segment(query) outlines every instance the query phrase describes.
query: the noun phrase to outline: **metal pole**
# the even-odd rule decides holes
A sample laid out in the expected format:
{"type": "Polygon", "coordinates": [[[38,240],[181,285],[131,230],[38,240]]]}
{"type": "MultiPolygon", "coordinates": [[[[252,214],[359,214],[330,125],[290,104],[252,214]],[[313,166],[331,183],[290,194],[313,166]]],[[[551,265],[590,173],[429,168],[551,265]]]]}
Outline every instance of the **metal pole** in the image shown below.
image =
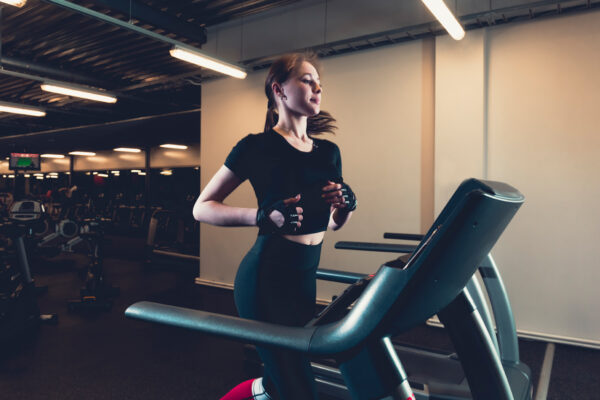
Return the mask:
{"type": "Polygon", "coordinates": [[[145,178],[145,207],[147,214],[150,210],[150,194],[151,196],[150,187],[151,167],[150,162],[150,158],[151,148],[146,146],[145,151],[145,169],[146,173],[145,178]]]}
{"type": "Polygon", "coordinates": [[[74,171],[74,156],[72,155],[70,155],[69,171],[68,186],[70,189],[72,186],[73,178],[72,178],[74,171]]]}

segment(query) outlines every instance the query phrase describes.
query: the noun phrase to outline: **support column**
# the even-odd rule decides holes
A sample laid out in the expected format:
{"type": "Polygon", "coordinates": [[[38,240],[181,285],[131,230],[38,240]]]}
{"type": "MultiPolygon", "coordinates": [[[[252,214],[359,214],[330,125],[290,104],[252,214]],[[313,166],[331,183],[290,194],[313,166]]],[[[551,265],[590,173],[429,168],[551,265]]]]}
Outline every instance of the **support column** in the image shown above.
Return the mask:
{"type": "Polygon", "coordinates": [[[72,187],[73,183],[73,178],[72,178],[74,171],[74,156],[72,155],[70,155],[69,171],[68,186],[70,188],[72,187]]]}
{"type": "Polygon", "coordinates": [[[149,212],[151,203],[150,200],[150,177],[151,171],[150,158],[151,148],[146,146],[145,150],[145,173],[146,171],[145,180],[145,206],[146,212],[149,212]]]}

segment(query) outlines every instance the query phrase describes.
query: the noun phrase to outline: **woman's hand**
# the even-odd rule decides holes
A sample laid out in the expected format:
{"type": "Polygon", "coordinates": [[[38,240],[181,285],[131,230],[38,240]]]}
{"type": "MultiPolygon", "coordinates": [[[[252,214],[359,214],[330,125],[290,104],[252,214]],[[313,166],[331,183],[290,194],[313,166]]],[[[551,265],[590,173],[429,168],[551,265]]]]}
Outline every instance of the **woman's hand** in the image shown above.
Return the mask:
{"type": "Polygon", "coordinates": [[[357,206],[357,200],[355,195],[350,186],[343,182],[339,183],[329,180],[326,186],[322,188],[323,193],[322,198],[329,204],[335,208],[340,209],[344,209],[349,212],[355,210],[357,206]]]}
{"type": "Polygon", "coordinates": [[[294,197],[282,200],[284,210],[280,210],[280,207],[271,207],[271,211],[268,216],[272,223],[280,230],[287,222],[291,227],[294,230],[300,227],[303,219],[303,209],[300,207],[294,207],[294,205],[300,201],[301,195],[299,194],[294,197]]]}

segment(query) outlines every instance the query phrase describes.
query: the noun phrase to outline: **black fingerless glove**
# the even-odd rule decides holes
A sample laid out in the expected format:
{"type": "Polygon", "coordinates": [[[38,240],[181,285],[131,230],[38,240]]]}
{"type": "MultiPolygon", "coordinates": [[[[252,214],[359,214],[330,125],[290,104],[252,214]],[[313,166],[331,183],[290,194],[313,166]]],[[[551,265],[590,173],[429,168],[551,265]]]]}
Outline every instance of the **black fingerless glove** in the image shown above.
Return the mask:
{"type": "Polygon", "coordinates": [[[295,204],[285,206],[283,199],[266,208],[259,208],[257,214],[257,219],[256,221],[257,225],[260,229],[269,233],[291,233],[296,231],[299,218],[295,204]],[[284,218],[284,224],[279,228],[270,217],[270,214],[275,210],[280,212],[284,218]]]}
{"type": "Polygon", "coordinates": [[[335,182],[342,185],[341,192],[342,190],[342,196],[346,205],[344,209],[345,211],[350,212],[354,211],[357,207],[357,199],[355,194],[347,183],[344,182],[342,177],[335,179],[335,182]]]}

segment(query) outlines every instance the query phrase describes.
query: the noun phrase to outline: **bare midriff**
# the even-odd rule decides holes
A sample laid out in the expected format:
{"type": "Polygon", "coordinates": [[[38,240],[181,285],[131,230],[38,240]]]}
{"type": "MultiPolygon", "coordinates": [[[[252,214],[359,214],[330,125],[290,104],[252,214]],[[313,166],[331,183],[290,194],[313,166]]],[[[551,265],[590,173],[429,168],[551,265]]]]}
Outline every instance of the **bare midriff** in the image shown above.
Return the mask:
{"type": "Polygon", "coordinates": [[[320,244],[323,240],[325,234],[325,231],[313,233],[300,235],[281,235],[286,239],[294,242],[303,244],[308,245],[316,245],[320,244]]]}

